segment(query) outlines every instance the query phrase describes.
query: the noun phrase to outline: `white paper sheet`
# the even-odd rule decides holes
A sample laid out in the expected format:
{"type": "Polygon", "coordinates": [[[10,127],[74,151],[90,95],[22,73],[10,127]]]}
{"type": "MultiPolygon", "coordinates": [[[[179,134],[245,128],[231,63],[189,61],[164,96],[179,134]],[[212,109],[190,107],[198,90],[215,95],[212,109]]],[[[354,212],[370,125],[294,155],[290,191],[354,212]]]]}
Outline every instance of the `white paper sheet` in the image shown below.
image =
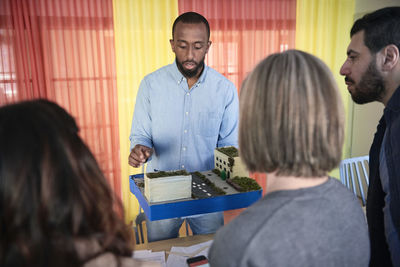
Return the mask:
{"type": "Polygon", "coordinates": [[[192,246],[186,247],[172,247],[170,252],[169,253],[166,265],[166,267],[187,267],[186,259],[192,257],[203,255],[207,257],[209,249],[213,241],[213,240],[197,244],[192,246]]]}
{"type": "Polygon", "coordinates": [[[158,252],[153,252],[150,250],[136,250],[138,251],[134,251],[132,257],[138,260],[143,261],[149,261],[156,262],[160,263],[162,267],[166,267],[165,257],[165,253],[164,251],[158,252]]]}

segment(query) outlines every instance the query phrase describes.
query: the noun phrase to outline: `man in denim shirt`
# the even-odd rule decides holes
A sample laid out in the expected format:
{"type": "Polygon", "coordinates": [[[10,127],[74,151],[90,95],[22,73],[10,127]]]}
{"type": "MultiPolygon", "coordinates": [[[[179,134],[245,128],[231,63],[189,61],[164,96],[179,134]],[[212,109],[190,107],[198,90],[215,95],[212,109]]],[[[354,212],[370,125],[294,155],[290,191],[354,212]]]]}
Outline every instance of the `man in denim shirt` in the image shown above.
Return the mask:
{"type": "Polygon", "coordinates": [[[367,215],[371,247],[371,255],[370,266],[400,266],[400,129],[400,12],[400,7],[388,7],[366,15],[355,22],[351,30],[351,40],[347,52],[348,57],[340,70],[340,74],[345,76],[345,80],[352,98],[356,103],[361,104],[378,101],[385,105],[384,113],[378,125],[370,151],[370,177],[367,201],[367,215]]]}
{"type": "MultiPolygon", "coordinates": [[[[129,164],[134,167],[138,167],[148,161],[147,172],[158,170],[175,170],[184,169],[190,172],[210,170],[214,168],[214,151],[215,147],[232,146],[237,146],[238,110],[238,99],[236,87],[221,74],[204,64],[204,60],[211,44],[209,24],[205,18],[199,14],[192,12],[188,12],[179,16],[174,22],[172,31],[173,37],[170,41],[171,47],[176,56],[175,62],[163,67],[148,75],[141,82],[137,96],[130,137],[131,145],[131,152],[129,158],[129,164]]],[[[175,218],[166,220],[152,221],[147,220],[148,240],[153,241],[177,237],[179,230],[184,218],[175,218]]],[[[188,217],[187,219],[194,234],[205,234],[214,232],[223,225],[223,212],[218,212],[188,217]]]]}

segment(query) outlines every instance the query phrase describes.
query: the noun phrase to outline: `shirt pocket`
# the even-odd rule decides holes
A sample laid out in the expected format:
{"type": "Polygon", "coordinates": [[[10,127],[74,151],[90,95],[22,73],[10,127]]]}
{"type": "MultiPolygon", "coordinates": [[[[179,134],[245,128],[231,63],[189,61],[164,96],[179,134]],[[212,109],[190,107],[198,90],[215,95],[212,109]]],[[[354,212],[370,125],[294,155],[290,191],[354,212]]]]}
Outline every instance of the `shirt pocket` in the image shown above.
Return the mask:
{"type": "Polygon", "coordinates": [[[220,128],[220,120],[216,112],[200,112],[199,115],[197,124],[195,128],[196,128],[196,134],[199,135],[207,137],[213,137],[218,136],[220,128]]]}

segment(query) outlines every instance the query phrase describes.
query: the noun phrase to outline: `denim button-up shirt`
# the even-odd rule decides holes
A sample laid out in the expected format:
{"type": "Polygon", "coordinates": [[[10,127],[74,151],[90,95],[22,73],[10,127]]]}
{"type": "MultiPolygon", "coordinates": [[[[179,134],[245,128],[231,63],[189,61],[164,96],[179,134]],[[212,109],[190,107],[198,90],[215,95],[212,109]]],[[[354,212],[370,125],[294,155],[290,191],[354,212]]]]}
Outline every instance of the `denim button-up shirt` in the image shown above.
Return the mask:
{"type": "Polygon", "coordinates": [[[237,91],[233,83],[212,68],[205,66],[200,78],[189,91],[187,81],[178,69],[175,62],[163,67],[144,77],[140,85],[137,96],[130,137],[131,149],[138,144],[153,147],[155,151],[147,166],[147,172],[158,170],[175,170],[184,169],[190,172],[214,169],[214,149],[218,147],[238,145],[238,116],[239,108],[237,91]]]}

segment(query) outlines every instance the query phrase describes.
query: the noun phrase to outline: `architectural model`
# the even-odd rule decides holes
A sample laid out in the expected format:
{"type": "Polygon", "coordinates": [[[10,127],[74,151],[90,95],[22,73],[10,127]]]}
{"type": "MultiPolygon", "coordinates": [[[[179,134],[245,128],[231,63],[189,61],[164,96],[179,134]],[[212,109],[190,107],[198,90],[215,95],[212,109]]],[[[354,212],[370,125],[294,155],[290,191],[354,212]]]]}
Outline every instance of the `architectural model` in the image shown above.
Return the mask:
{"type": "Polygon", "coordinates": [[[144,175],[144,195],[150,203],[175,200],[187,198],[205,198],[240,192],[246,192],[261,189],[255,180],[248,177],[249,174],[239,156],[238,150],[234,147],[223,147],[214,149],[214,165],[215,169],[201,172],[194,172],[190,174],[185,171],[165,172],[148,173],[144,175]]]}

